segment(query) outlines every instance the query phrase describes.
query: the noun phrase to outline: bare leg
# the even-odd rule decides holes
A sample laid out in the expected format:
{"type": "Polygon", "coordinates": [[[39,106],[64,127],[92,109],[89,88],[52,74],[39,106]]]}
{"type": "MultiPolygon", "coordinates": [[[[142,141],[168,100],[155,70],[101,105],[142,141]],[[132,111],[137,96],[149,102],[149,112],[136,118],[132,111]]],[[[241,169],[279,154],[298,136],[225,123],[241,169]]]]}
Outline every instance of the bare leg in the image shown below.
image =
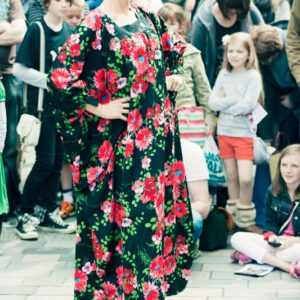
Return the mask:
{"type": "Polygon", "coordinates": [[[72,188],[72,177],[70,169],[68,164],[65,164],[62,169],[61,174],[61,181],[62,189],[65,190],[71,190],[72,188]]]}
{"type": "Polygon", "coordinates": [[[252,203],[253,189],[253,181],[252,174],[253,162],[248,160],[239,160],[237,161],[238,171],[238,176],[240,189],[239,194],[237,198],[239,198],[242,205],[249,205],[252,203]]]}
{"type": "Polygon", "coordinates": [[[240,192],[239,180],[238,171],[238,167],[237,162],[234,158],[230,158],[228,159],[224,159],[224,164],[227,177],[228,188],[228,192],[230,199],[235,199],[239,198],[240,192]]]}
{"type": "Polygon", "coordinates": [[[262,262],[278,268],[288,273],[289,273],[291,265],[289,262],[284,261],[273,254],[268,252],[268,253],[265,254],[262,260],[262,262]]]}

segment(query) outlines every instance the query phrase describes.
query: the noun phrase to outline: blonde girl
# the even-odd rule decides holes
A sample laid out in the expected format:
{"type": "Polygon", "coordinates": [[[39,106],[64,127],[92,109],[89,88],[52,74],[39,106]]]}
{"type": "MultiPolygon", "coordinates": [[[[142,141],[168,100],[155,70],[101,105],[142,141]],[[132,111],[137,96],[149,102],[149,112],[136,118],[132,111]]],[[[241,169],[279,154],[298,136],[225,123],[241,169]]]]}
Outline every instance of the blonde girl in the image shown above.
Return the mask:
{"type": "Polygon", "coordinates": [[[231,244],[236,251],[233,253],[232,258],[238,260],[252,259],[260,263],[265,263],[271,265],[291,274],[295,278],[300,279],[300,178],[300,144],[295,144],[287,147],[283,150],[280,156],[275,177],[270,188],[268,189],[266,197],[266,223],[263,236],[255,234],[241,232],[234,234],[231,240],[231,244]]]}
{"type": "Polygon", "coordinates": [[[66,8],[64,20],[75,28],[76,27],[79,25],[81,21],[84,16],[85,11],[87,8],[87,7],[84,0],[73,0],[71,5],[70,6],[66,8]]]}
{"type": "MultiPolygon", "coordinates": [[[[176,101],[176,107],[191,107],[199,105],[203,106],[205,114],[205,122],[207,126],[207,132],[210,133],[215,126],[215,116],[208,106],[208,101],[211,91],[210,86],[201,57],[200,51],[191,44],[187,42],[187,46],[183,56],[184,58],[184,68],[185,72],[183,75],[183,84],[177,94],[176,101]]],[[[190,26],[190,23],[184,10],[178,5],[170,3],[166,3],[159,9],[158,13],[170,30],[182,35],[186,40],[190,26]]]]}
{"type": "Polygon", "coordinates": [[[222,68],[217,78],[216,82],[209,100],[209,107],[213,110],[219,112],[217,131],[221,158],[223,159],[228,180],[228,190],[229,198],[227,202],[227,207],[230,213],[234,216],[237,226],[244,230],[254,232],[260,232],[259,228],[255,226],[256,211],[252,199],[252,174],[254,154],[253,147],[253,140],[255,133],[250,129],[247,116],[257,105],[262,91],[261,78],[258,69],[258,64],[254,46],[250,36],[248,33],[239,32],[226,37],[224,51],[224,60],[222,68]]]}

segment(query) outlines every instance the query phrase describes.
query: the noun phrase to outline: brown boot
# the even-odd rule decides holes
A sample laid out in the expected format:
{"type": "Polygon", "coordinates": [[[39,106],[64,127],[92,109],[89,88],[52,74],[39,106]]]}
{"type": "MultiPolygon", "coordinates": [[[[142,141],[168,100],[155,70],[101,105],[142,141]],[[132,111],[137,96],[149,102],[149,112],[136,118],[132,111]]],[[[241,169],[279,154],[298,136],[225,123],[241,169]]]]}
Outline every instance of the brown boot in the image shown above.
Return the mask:
{"type": "Polygon", "coordinates": [[[255,226],[255,224],[256,210],[254,205],[252,202],[250,205],[246,205],[238,203],[237,202],[236,219],[236,224],[241,230],[245,230],[246,228],[250,228],[250,226],[255,226]]]}
{"type": "Polygon", "coordinates": [[[226,209],[228,213],[232,216],[234,222],[236,222],[236,205],[238,201],[238,199],[228,199],[226,203],[226,209]]]}

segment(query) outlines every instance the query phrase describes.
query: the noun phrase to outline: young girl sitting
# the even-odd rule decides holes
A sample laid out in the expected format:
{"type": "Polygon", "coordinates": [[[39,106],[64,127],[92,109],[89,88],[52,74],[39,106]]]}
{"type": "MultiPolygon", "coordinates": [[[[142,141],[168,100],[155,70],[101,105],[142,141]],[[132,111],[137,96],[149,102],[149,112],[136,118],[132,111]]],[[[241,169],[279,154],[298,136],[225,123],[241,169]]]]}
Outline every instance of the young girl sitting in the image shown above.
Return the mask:
{"type": "Polygon", "coordinates": [[[295,278],[300,279],[300,184],[300,144],[295,144],[287,147],[283,150],[280,156],[276,174],[271,187],[267,190],[266,205],[266,222],[264,236],[251,233],[239,232],[232,235],[231,244],[236,251],[232,254],[232,258],[241,262],[247,262],[252,259],[260,263],[265,263],[271,265],[289,273],[295,278]]]}
{"type": "Polygon", "coordinates": [[[213,111],[220,111],[217,129],[218,139],[220,151],[220,156],[224,161],[228,182],[228,191],[230,199],[227,202],[227,209],[233,216],[238,227],[247,231],[260,232],[259,228],[255,226],[256,211],[252,199],[252,173],[254,154],[254,149],[253,140],[255,133],[250,129],[247,116],[255,107],[258,103],[262,89],[261,80],[254,46],[249,34],[240,32],[228,36],[228,40],[224,44],[224,60],[222,68],[217,78],[216,82],[209,100],[209,106],[213,111]]]}

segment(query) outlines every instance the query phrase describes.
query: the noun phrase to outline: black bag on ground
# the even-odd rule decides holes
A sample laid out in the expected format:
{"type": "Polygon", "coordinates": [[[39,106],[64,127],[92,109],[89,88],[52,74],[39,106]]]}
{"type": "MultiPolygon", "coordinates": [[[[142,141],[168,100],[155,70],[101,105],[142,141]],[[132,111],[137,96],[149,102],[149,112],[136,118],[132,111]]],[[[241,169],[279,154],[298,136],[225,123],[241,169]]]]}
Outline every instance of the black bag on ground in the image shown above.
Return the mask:
{"type": "Polygon", "coordinates": [[[215,206],[210,212],[207,218],[203,223],[203,229],[200,238],[200,242],[199,249],[209,251],[226,248],[227,244],[228,232],[228,212],[224,208],[220,208],[215,206]]]}

